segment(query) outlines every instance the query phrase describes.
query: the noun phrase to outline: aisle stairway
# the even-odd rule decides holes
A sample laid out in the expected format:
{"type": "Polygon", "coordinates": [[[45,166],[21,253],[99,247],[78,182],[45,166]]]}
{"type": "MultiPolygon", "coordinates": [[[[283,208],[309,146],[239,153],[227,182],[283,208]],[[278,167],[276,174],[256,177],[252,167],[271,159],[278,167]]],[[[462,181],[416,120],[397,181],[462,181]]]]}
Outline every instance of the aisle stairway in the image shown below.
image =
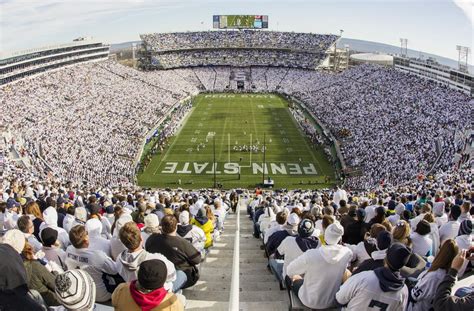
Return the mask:
{"type": "Polygon", "coordinates": [[[260,245],[262,245],[262,241],[253,237],[253,224],[246,212],[246,206],[242,203],[240,213],[240,305],[239,309],[245,311],[255,310],[264,311],[268,310],[273,311],[288,310],[288,296],[286,291],[280,291],[278,283],[273,275],[267,268],[267,260],[264,255],[264,251],[260,249],[260,245]]]}
{"type": "Polygon", "coordinates": [[[225,229],[219,240],[215,242],[205,260],[201,263],[200,270],[200,280],[192,287],[183,291],[183,294],[187,297],[186,310],[208,310],[227,311],[230,292],[230,287],[232,276],[232,267],[234,243],[236,224],[236,214],[230,213],[227,218],[224,227],[225,229]]]}
{"type": "MultiPolygon", "coordinates": [[[[288,297],[286,291],[280,291],[278,283],[267,267],[267,260],[264,256],[264,251],[260,249],[261,241],[252,236],[253,229],[252,224],[246,213],[246,206],[243,201],[240,207],[240,280],[239,285],[240,293],[239,297],[240,303],[239,309],[243,311],[257,310],[261,311],[272,310],[270,311],[288,310],[288,297]]],[[[200,267],[201,275],[200,279],[196,285],[182,292],[187,298],[186,310],[208,310],[227,311],[229,307],[229,300],[232,275],[232,266],[236,225],[237,219],[236,214],[230,213],[225,223],[225,230],[219,241],[215,243],[210,252],[200,267]]]]}

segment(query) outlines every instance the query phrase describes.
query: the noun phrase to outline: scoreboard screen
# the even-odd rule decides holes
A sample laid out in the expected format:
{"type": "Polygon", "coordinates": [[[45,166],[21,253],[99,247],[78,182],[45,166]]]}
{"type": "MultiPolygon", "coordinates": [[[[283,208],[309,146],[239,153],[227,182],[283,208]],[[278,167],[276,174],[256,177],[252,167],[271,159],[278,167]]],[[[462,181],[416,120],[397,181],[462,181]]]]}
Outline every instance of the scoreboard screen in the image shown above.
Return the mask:
{"type": "Polygon", "coordinates": [[[218,29],[259,29],[268,28],[268,15],[213,15],[213,28],[218,29]]]}

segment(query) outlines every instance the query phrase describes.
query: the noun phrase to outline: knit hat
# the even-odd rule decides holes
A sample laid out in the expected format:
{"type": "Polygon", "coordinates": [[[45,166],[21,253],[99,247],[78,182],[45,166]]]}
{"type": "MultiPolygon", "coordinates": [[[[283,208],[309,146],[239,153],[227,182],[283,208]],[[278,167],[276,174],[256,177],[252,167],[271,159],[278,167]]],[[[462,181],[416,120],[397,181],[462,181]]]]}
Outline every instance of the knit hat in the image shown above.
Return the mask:
{"type": "Polygon", "coordinates": [[[56,276],[55,283],[55,292],[57,298],[66,309],[71,310],[93,310],[95,302],[96,290],[94,281],[88,273],[78,269],[70,270],[56,276]]]}
{"type": "Polygon", "coordinates": [[[299,224],[300,220],[299,216],[295,213],[291,213],[288,217],[287,219],[287,223],[292,226],[297,226],[299,224]]]}
{"type": "Polygon", "coordinates": [[[465,221],[464,219],[461,223],[459,231],[459,235],[468,235],[472,234],[473,227],[472,222],[471,220],[467,219],[465,221]]]}
{"type": "Polygon", "coordinates": [[[189,212],[185,210],[186,211],[182,211],[179,216],[179,223],[182,225],[188,225],[189,223],[189,212]]]}
{"type": "Polygon", "coordinates": [[[359,220],[364,220],[364,219],[366,215],[366,213],[364,209],[362,208],[360,208],[356,210],[356,215],[359,220]]]}
{"type": "Polygon", "coordinates": [[[146,260],[141,263],[139,268],[137,277],[139,284],[148,290],[154,290],[163,287],[167,277],[167,268],[164,262],[158,259],[153,259],[151,260],[146,260]]]}
{"type": "Polygon", "coordinates": [[[309,219],[304,219],[299,223],[298,230],[298,235],[301,237],[308,237],[312,235],[314,231],[314,226],[313,222],[309,219]]]}
{"type": "Polygon", "coordinates": [[[9,198],[7,201],[7,209],[10,209],[14,207],[20,207],[20,203],[16,202],[16,200],[12,198],[9,198]]]}
{"type": "Polygon", "coordinates": [[[41,240],[44,246],[50,247],[55,244],[56,241],[58,237],[58,233],[55,229],[48,227],[42,230],[40,234],[41,236],[41,240]]]}
{"type": "Polygon", "coordinates": [[[392,239],[390,232],[384,230],[378,233],[376,240],[377,240],[377,249],[380,250],[384,250],[388,248],[390,246],[392,239]]]}
{"type": "Polygon", "coordinates": [[[411,251],[404,245],[400,243],[396,242],[391,245],[388,249],[386,258],[389,268],[396,271],[399,270],[407,264],[409,259],[411,255],[411,251]]]}
{"type": "Polygon", "coordinates": [[[153,214],[148,214],[148,215],[144,217],[144,227],[154,228],[159,227],[159,220],[157,215],[152,213],[153,214]]]}
{"type": "Polygon", "coordinates": [[[343,228],[338,222],[332,224],[327,227],[324,233],[324,238],[325,242],[329,245],[334,245],[338,243],[341,239],[344,233],[344,229],[343,228]]]}
{"type": "Polygon", "coordinates": [[[112,205],[110,205],[106,207],[105,210],[107,214],[114,214],[114,206],[112,205]]]}
{"type": "Polygon", "coordinates": [[[425,220],[420,220],[422,221],[419,221],[416,227],[415,233],[416,232],[421,235],[426,235],[430,233],[431,232],[431,228],[429,223],[425,220]]]}
{"type": "Polygon", "coordinates": [[[20,230],[16,229],[12,229],[7,231],[3,237],[3,242],[4,244],[8,244],[14,248],[19,254],[23,251],[25,244],[25,237],[23,233],[20,230]]]}

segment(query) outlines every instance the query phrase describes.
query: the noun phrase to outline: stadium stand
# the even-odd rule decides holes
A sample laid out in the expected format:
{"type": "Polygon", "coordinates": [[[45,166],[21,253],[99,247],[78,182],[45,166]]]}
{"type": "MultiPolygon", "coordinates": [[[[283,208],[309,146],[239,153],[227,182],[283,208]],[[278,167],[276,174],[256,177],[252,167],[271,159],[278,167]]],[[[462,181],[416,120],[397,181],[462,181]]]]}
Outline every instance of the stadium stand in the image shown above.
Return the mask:
{"type": "MultiPolygon", "coordinates": [[[[472,285],[474,204],[471,114],[472,99],[459,91],[393,69],[372,65],[357,66],[337,75],[304,69],[314,67],[289,56],[307,53],[313,48],[318,56],[338,39],[333,36],[244,31],[227,33],[209,32],[141,35],[158,55],[179,55],[169,63],[170,70],[142,72],[108,61],[74,65],[2,86],[0,125],[0,168],[2,175],[0,191],[0,257],[12,259],[0,262],[2,268],[12,272],[0,274],[0,309],[18,310],[18,300],[30,310],[54,306],[67,309],[128,310],[168,306],[172,310],[228,310],[237,300],[240,310],[329,309],[363,310],[372,307],[388,310],[473,310],[474,294],[472,285]],[[142,189],[133,182],[142,139],[161,122],[160,145],[176,132],[191,105],[189,98],[201,92],[277,92],[302,103],[301,107],[318,116],[323,126],[341,142],[341,153],[349,168],[361,168],[360,176],[348,176],[342,188],[311,190],[224,190],[142,189]],[[229,67],[213,58],[249,52],[253,55],[229,67]],[[73,282],[80,289],[71,296],[69,290],[73,282]],[[254,67],[259,52],[266,59],[254,67]],[[273,58],[264,53],[285,55],[273,58]]],[[[305,123],[302,110],[296,109],[291,113],[314,143],[324,139],[305,123]]]]}

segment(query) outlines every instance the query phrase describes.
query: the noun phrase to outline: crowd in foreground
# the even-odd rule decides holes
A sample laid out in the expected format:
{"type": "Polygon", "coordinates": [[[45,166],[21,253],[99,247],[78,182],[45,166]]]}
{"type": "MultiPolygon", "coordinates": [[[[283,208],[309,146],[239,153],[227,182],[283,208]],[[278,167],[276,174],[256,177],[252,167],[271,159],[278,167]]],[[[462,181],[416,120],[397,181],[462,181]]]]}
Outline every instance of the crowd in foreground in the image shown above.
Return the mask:
{"type": "Polygon", "coordinates": [[[188,192],[178,191],[138,191],[134,192],[88,191],[75,190],[55,184],[47,185],[40,184],[28,185],[12,181],[0,195],[0,258],[10,258],[0,262],[3,273],[0,277],[0,310],[100,310],[112,306],[117,310],[183,310],[186,302],[181,290],[193,286],[199,279],[200,264],[224,229],[224,221],[229,210],[236,207],[237,197],[235,192],[205,191],[188,192]]]}
{"type": "Polygon", "coordinates": [[[414,182],[411,186],[395,189],[384,189],[371,193],[349,193],[339,188],[329,191],[300,191],[273,194],[261,193],[249,199],[247,210],[254,225],[254,237],[262,239],[262,247],[268,259],[268,266],[283,289],[288,289],[293,304],[296,298],[305,306],[312,309],[372,310],[372,308],[387,310],[474,310],[474,284],[459,288],[455,293],[452,289],[457,279],[473,275],[474,253],[474,236],[473,232],[474,200],[472,168],[449,176],[438,176],[432,181],[427,180],[414,182]]]}

